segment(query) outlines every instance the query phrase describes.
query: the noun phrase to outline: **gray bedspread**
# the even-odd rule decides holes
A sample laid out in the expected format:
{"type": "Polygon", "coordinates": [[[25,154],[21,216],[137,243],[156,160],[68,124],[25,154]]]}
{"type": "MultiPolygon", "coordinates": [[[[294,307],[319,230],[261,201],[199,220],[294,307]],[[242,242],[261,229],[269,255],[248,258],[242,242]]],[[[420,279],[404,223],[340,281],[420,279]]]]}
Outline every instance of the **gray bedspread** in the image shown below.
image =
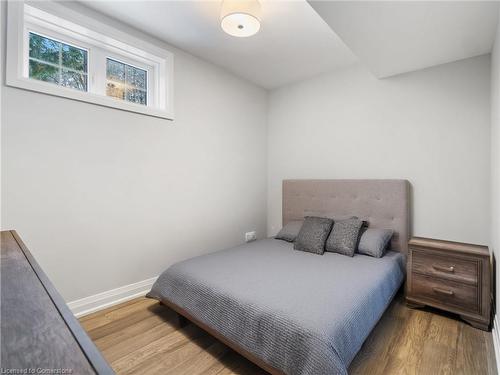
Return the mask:
{"type": "Polygon", "coordinates": [[[396,293],[404,278],[404,256],[395,252],[389,252],[383,257],[378,259],[363,255],[350,257],[334,253],[319,255],[293,250],[293,244],[275,239],[265,239],[226,250],[194,258],[175,264],[161,274],[148,296],[159,300],[166,299],[185,309],[198,319],[272,366],[288,374],[347,374],[348,366],[396,293]]]}

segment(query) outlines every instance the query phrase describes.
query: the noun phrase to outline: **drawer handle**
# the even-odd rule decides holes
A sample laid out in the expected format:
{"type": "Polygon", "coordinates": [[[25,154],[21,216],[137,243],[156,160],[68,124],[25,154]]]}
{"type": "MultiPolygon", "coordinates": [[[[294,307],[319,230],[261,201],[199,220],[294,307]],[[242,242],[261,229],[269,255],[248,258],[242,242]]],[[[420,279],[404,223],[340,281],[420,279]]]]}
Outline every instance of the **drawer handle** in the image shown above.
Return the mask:
{"type": "Polygon", "coordinates": [[[450,290],[448,290],[437,288],[436,289],[434,286],[433,291],[437,293],[446,295],[451,296],[455,295],[454,294],[454,292],[450,290]]]}
{"type": "Polygon", "coordinates": [[[446,272],[450,273],[454,273],[455,269],[455,267],[454,266],[446,267],[437,265],[433,265],[433,268],[438,271],[446,272]]]}

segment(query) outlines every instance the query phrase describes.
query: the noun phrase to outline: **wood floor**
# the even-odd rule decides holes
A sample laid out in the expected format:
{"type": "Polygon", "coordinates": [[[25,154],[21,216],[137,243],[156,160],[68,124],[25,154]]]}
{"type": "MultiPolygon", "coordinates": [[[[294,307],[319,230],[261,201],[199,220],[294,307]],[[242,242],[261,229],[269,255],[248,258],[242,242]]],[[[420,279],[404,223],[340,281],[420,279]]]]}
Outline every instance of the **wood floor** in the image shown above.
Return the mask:
{"type": "MultiPolygon", "coordinates": [[[[80,321],[117,374],[156,374],[195,375],[199,374],[220,375],[238,374],[247,375],[265,374],[266,373],[191,323],[180,330],[174,312],[152,300],[140,298],[82,318],[80,321]]],[[[497,374],[491,333],[478,330],[449,315],[440,314],[433,310],[415,310],[407,308],[399,294],[395,299],[361,349],[348,370],[350,374],[388,375],[393,374],[459,374],[468,375],[497,374]]]]}

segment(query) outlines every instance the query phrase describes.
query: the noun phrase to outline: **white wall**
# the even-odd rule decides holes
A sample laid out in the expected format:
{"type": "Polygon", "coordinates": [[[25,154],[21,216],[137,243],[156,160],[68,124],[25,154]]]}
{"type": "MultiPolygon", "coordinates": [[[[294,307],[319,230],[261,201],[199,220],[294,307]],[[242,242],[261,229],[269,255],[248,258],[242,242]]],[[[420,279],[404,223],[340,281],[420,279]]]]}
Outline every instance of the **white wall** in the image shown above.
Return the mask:
{"type": "Polygon", "coordinates": [[[500,244],[500,23],[497,29],[496,38],[491,57],[491,151],[491,239],[490,246],[496,257],[496,299],[497,311],[499,306],[500,278],[500,260],[499,256],[500,244]]]}
{"type": "Polygon", "coordinates": [[[281,180],[290,178],[407,178],[413,186],[413,235],[484,244],[489,243],[490,124],[490,59],[487,55],[381,80],[376,79],[361,65],[318,77],[273,91],[270,96],[268,120],[268,234],[275,233],[281,225],[281,180]]]}
{"type": "MultiPolygon", "coordinates": [[[[489,240],[490,128],[489,56],[484,56],[378,81],[363,67],[357,66],[284,87],[270,93],[269,102],[265,91],[212,65],[94,13],[97,18],[167,48],[175,53],[175,104],[176,118],[173,122],[2,86],[2,229],[16,228],[67,301],[80,298],[154,276],[175,261],[242,242],[245,230],[257,229],[259,236],[276,232],[281,225],[281,180],[287,178],[408,178],[413,186],[414,203],[413,212],[415,235],[487,244],[489,240]],[[268,226],[266,230],[266,190],[268,226]]],[[[493,66],[496,119],[492,127],[492,160],[493,188],[498,191],[498,66],[493,66]]],[[[492,212],[498,227],[498,196],[493,194],[496,209],[492,212]]],[[[494,223],[492,243],[500,243],[494,223]]],[[[498,60],[498,38],[494,60],[498,60]]]]}
{"type": "MultiPolygon", "coordinates": [[[[175,55],[175,106],[176,118],[174,122],[3,86],[2,105],[2,227],[18,231],[65,299],[69,301],[156,276],[172,262],[243,242],[245,231],[257,230],[259,237],[266,234],[266,126],[267,92],[212,65],[166,45],[175,55]]],[[[136,35],[141,34],[100,16],[95,16],[136,35]]],[[[159,45],[163,44],[143,36],[159,45]]]]}

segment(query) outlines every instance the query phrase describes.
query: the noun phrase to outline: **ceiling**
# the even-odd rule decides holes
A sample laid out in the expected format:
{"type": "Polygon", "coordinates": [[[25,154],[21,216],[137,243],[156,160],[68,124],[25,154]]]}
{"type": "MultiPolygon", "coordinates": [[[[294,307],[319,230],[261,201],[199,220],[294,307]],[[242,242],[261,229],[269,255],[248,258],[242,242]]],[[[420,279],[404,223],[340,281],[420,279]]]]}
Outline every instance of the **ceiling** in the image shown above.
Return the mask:
{"type": "Polygon", "coordinates": [[[222,67],[267,89],[271,89],[329,71],[351,65],[359,61],[380,78],[411,71],[491,52],[497,24],[499,2],[462,1],[352,1],[260,0],[262,9],[261,30],[254,36],[247,38],[231,37],[223,32],[219,24],[221,0],[177,1],[137,1],[123,0],[107,1],[81,0],[85,5],[167,42],[192,54],[222,67]]]}
{"type": "Polygon", "coordinates": [[[451,1],[433,2],[417,1],[367,2],[355,1],[331,2],[314,0],[309,2],[313,7],[367,67],[379,78],[416,70],[440,64],[489,53],[494,41],[497,24],[499,2],[472,1],[468,2],[451,1]]]}
{"type": "Polygon", "coordinates": [[[275,88],[287,83],[304,79],[330,70],[347,66],[357,62],[357,58],[305,0],[291,1],[261,0],[261,29],[256,35],[248,38],[236,38],[223,33],[219,23],[221,1],[119,1],[93,1],[83,0],[85,5],[165,41],[190,53],[222,67],[267,89],[275,88]]]}

